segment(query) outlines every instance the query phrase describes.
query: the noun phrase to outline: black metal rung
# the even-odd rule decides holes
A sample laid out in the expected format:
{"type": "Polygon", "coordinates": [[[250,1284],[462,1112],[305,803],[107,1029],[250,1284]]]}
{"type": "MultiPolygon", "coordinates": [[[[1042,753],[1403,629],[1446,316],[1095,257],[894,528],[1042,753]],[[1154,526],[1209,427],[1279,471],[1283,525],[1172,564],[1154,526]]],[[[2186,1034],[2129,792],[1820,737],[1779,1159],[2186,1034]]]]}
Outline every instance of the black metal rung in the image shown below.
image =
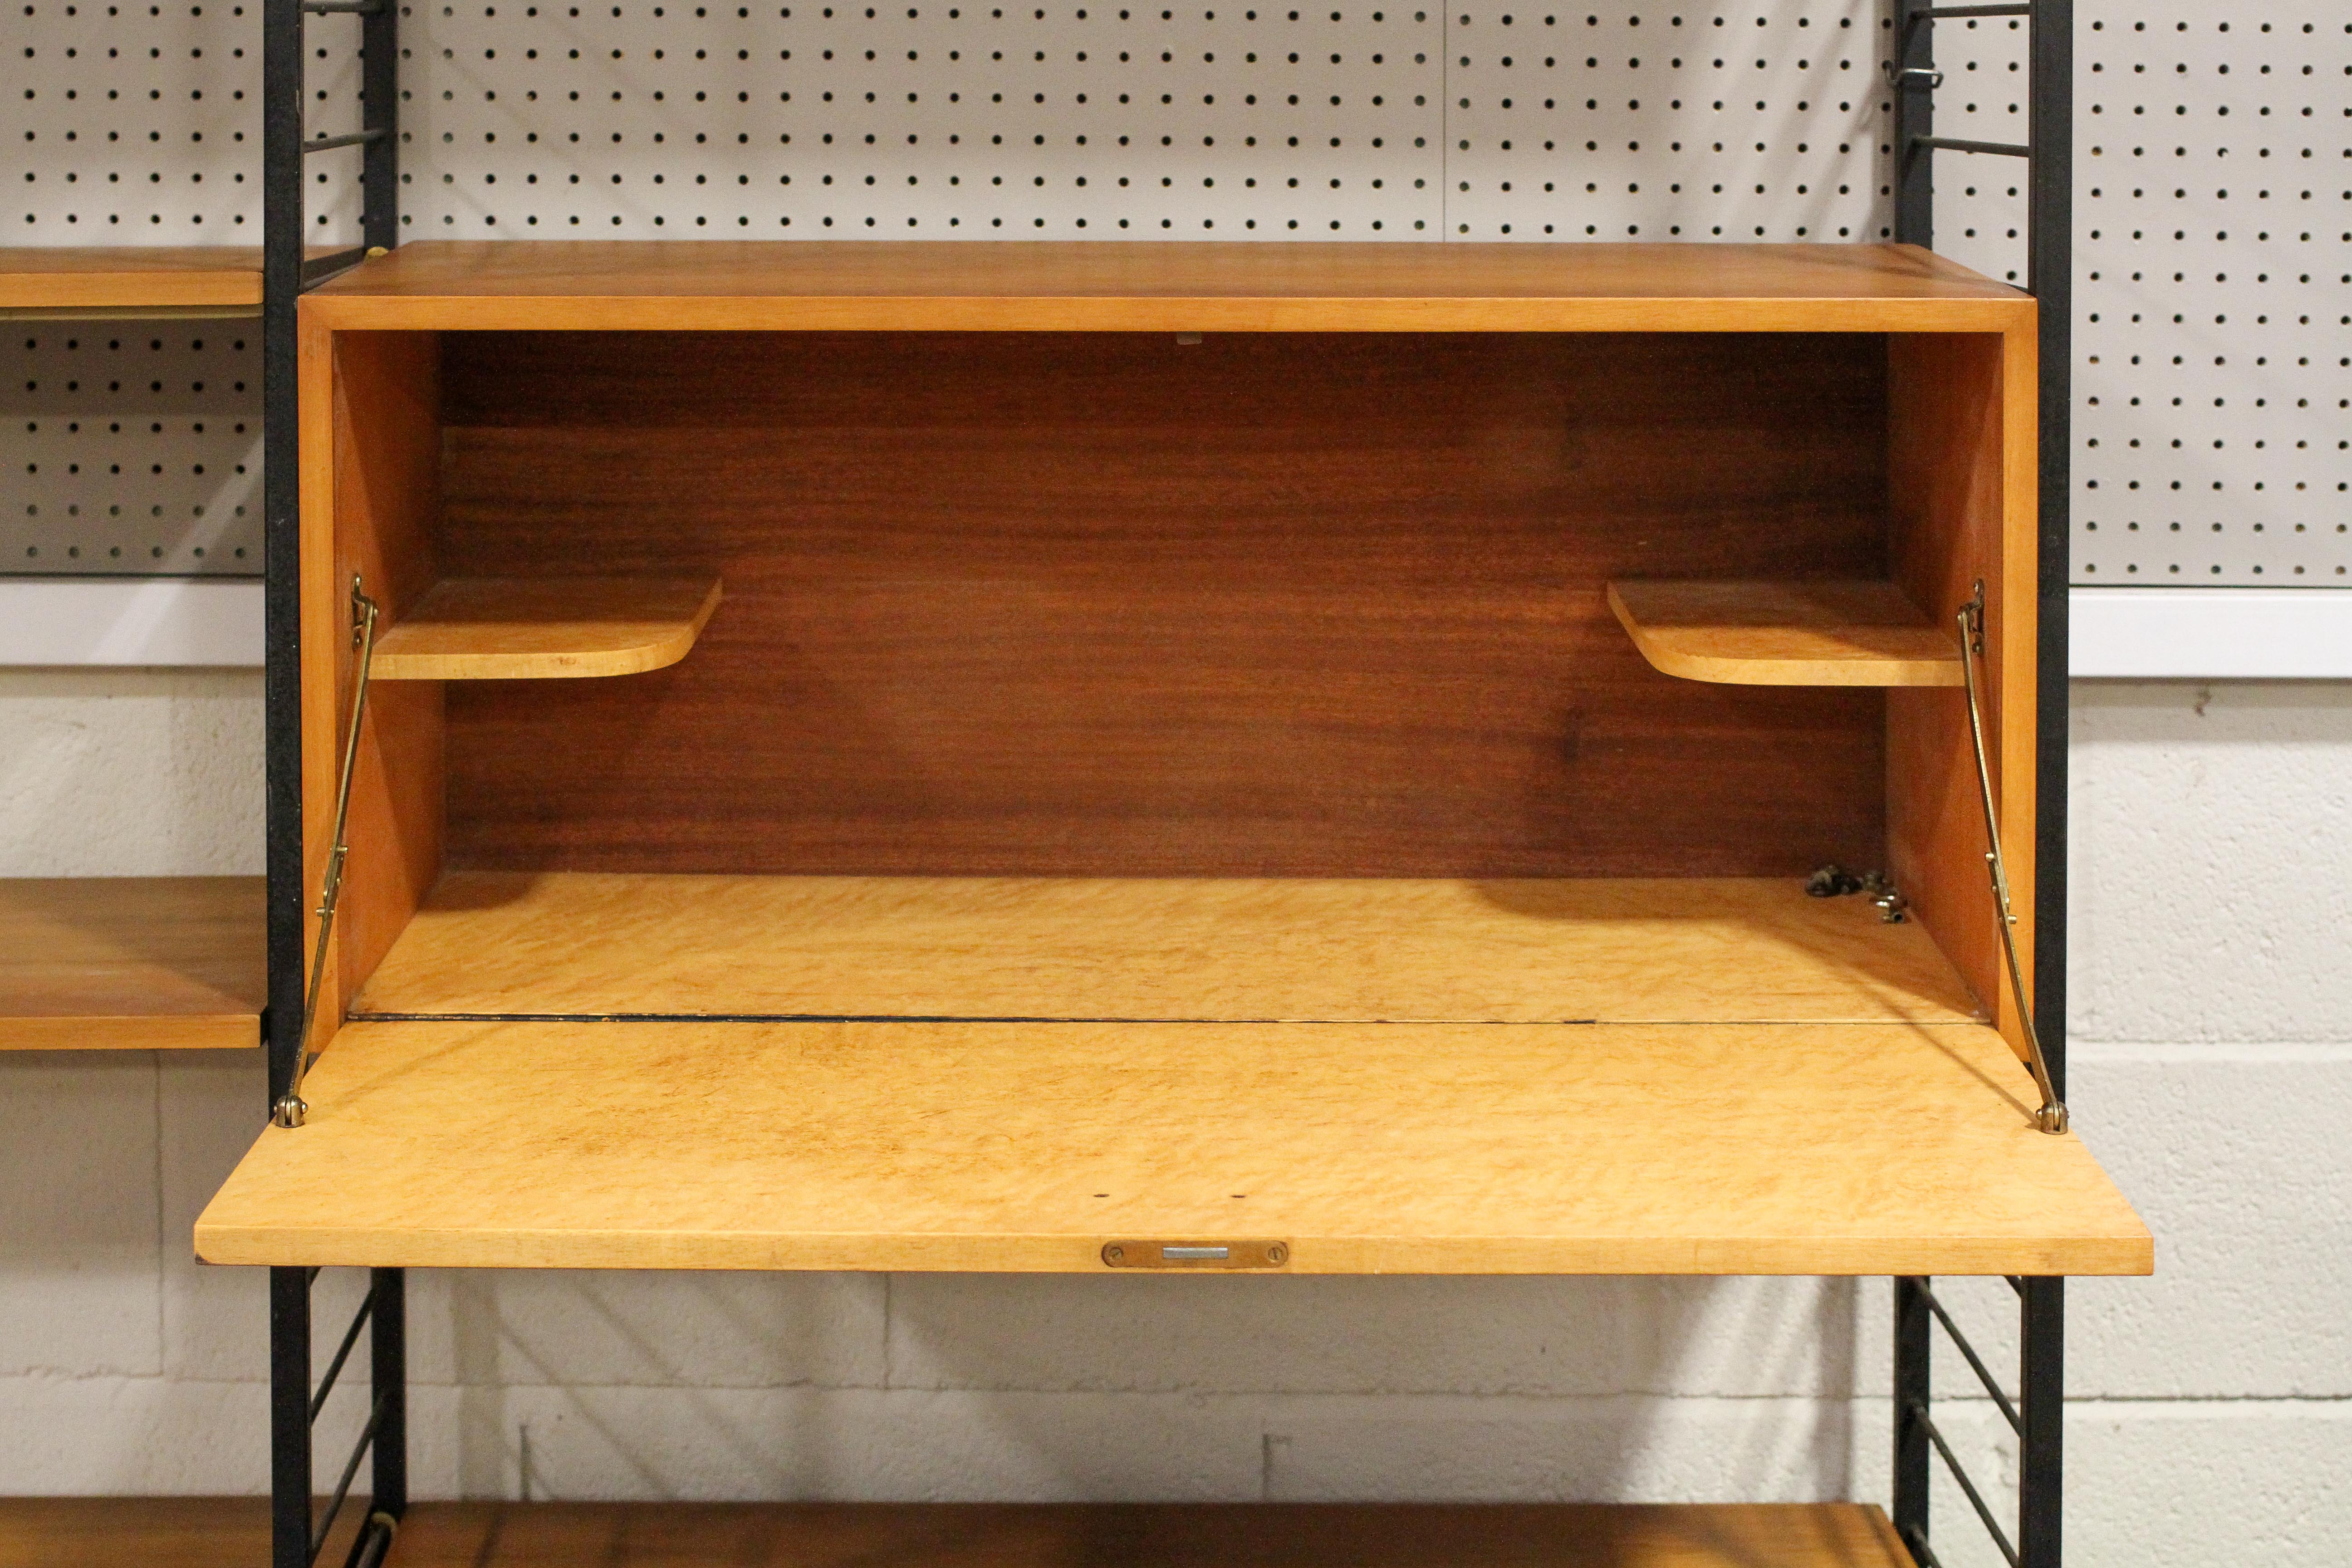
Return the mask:
{"type": "Polygon", "coordinates": [[[387,133],[383,127],[374,127],[342,135],[317,139],[302,142],[301,150],[304,155],[328,151],[365,144],[381,139],[387,133]]]}
{"type": "Polygon", "coordinates": [[[344,14],[364,16],[382,15],[385,8],[383,0],[304,0],[299,8],[303,13],[315,15],[344,14]]]}
{"type": "Polygon", "coordinates": [[[2009,16],[2031,16],[2033,9],[2032,5],[2010,0],[2010,3],[1932,7],[1913,12],[1907,19],[1911,25],[1932,20],[2009,16]]]}
{"type": "Polygon", "coordinates": [[[362,1459],[371,1447],[383,1416],[388,1394],[379,1394],[373,1406],[369,1419],[354,1447],[339,1483],[324,1513],[314,1527],[309,1547],[309,1560],[314,1563],[347,1497],[362,1459]]]}
{"type": "Polygon", "coordinates": [[[1917,1421],[2011,1568],[2019,1568],[2019,1558],[2015,1549],[1994,1518],[1969,1478],[1949,1448],[1924,1406],[1916,1403],[1909,1407],[1908,1417],[1917,1421]]]}
{"type": "Polygon", "coordinates": [[[1933,137],[1912,138],[1910,148],[1914,150],[1925,149],[2031,158],[2032,148],[2025,144],[2000,143],[1933,137]]]}
{"type": "Polygon", "coordinates": [[[373,1286],[361,1304],[348,1331],[311,1400],[309,1410],[310,1420],[314,1426],[362,1328],[368,1321],[375,1302],[375,1294],[373,1286]]]}
{"type": "Polygon", "coordinates": [[[1904,1542],[1910,1551],[1918,1568],[1944,1568],[1925,1534],[1915,1529],[1907,1529],[1903,1531],[1904,1542]]]}
{"type": "Polygon", "coordinates": [[[1923,1284],[1920,1288],[1923,1298],[1936,1320],[1940,1323],[1997,1405],[2014,1432],[2022,1435],[2022,1425],[2017,1411],[1966,1338],[1930,1289],[1923,1284]]]}

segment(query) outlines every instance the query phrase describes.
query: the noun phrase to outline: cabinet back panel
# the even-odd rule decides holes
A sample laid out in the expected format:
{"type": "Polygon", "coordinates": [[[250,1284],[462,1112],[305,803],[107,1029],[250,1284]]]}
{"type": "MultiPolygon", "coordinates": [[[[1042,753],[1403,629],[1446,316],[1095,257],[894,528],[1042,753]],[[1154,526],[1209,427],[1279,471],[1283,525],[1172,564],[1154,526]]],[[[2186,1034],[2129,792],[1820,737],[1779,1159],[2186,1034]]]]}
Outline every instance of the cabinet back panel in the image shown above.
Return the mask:
{"type": "Polygon", "coordinates": [[[656,673],[605,679],[449,685],[449,863],[480,868],[858,874],[1420,876],[1796,875],[1829,858],[1874,866],[1882,853],[1885,705],[1878,692],[1709,686],[1658,675],[1635,652],[1603,603],[1611,576],[1855,576],[1885,571],[1885,342],[1874,336],[1381,336],[903,334],[450,334],[444,335],[444,573],[456,575],[719,572],[727,598],[686,661],[656,673]]]}

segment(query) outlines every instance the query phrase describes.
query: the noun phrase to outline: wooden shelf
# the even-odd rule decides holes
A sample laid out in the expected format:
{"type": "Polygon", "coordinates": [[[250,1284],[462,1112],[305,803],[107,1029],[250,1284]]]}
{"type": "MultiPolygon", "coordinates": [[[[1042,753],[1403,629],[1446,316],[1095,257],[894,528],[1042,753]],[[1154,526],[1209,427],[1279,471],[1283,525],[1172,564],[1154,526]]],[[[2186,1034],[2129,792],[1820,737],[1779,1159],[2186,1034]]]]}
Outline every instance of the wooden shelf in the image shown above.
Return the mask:
{"type": "Polygon", "coordinates": [[[1956,687],[1965,683],[1956,631],[1934,625],[1894,584],[1881,582],[1622,581],[1609,584],[1609,604],[1645,658],[1663,673],[1699,681],[1777,686],[1956,687]]]}
{"type": "Polygon", "coordinates": [[[1050,242],[417,242],[360,266],[305,297],[310,318],[331,329],[1392,331],[2030,331],[2032,298],[1918,247],[1874,245],[1456,245],[1050,242]]]}
{"type": "MultiPolygon", "coordinates": [[[[1869,1505],[1406,1505],[1355,1504],[1097,1505],[736,1503],[416,1503],[408,1510],[386,1565],[390,1568],[1912,1568],[1882,1510],[1869,1505]]],[[[0,1499],[0,1568],[213,1568],[267,1557],[268,1499],[0,1499]]],[[[358,1506],[348,1506],[321,1561],[340,1561],[358,1506]]]]}
{"type": "Polygon", "coordinates": [[[247,878],[0,879],[0,1049],[249,1047],[257,1045],[265,996],[263,880],[247,878]]]}
{"type": "Polygon", "coordinates": [[[617,676],[648,671],[677,663],[689,651],[720,600],[721,585],[717,579],[582,578],[574,579],[459,579],[439,583],[376,639],[372,679],[384,680],[535,679],[617,676]]]}
{"type": "Polygon", "coordinates": [[[0,247],[0,316],[74,318],[257,317],[262,300],[261,256],[257,247],[0,247]]]}
{"type": "Polygon", "coordinates": [[[1235,1021],[1970,1023],[1981,1018],[1974,999],[1921,925],[1884,923],[1865,899],[1809,899],[1796,879],[1669,879],[1570,880],[855,878],[454,872],[445,876],[355,1000],[354,1015],[549,1016],[683,1016],[1235,1021]]]}
{"type": "Polygon", "coordinates": [[[702,1019],[638,1022],[349,1022],[306,1079],[307,1126],[266,1130],[195,1225],[197,1255],[215,1264],[1102,1272],[1109,1242],[1282,1240],[1295,1273],[2103,1274],[2149,1270],[2148,1234],[2075,1138],[2035,1131],[2032,1081],[2000,1035],[1979,1025],[1528,1025],[741,1022],[702,1019]]]}

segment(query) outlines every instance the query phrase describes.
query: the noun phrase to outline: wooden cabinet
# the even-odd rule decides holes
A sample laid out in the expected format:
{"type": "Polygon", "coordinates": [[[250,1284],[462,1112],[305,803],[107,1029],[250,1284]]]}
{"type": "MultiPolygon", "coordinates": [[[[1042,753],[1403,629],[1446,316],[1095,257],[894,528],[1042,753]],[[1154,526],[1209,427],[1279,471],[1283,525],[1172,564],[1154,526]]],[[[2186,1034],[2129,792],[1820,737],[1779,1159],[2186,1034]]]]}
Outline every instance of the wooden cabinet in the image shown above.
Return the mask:
{"type": "Polygon", "coordinates": [[[2019,909],[2032,908],[2032,301],[1910,247],[423,244],[360,268],[303,301],[303,637],[308,860],[323,877],[354,668],[353,579],[381,609],[306,1127],[268,1131],[198,1226],[216,1262],[1103,1269],[1111,1243],[1270,1238],[1287,1270],[2132,1273],[2149,1267],[2147,1234],[2074,1138],[2041,1135],[1998,949],[1963,689],[1961,606],[1982,599],[1982,702],[2019,909]],[[1907,916],[1804,889],[1828,862],[1884,871],[1907,916]]]}

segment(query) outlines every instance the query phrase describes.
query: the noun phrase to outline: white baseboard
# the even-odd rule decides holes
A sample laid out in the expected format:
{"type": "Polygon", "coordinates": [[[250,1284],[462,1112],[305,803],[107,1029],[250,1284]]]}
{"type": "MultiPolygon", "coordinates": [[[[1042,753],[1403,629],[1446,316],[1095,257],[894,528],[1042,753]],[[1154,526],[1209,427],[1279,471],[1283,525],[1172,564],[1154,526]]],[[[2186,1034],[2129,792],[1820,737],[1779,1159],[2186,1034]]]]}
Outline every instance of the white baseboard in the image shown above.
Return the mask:
{"type": "Polygon", "coordinates": [[[2352,679],[2352,589],[2076,588],[2070,595],[2070,670],[2076,679],[2352,679]]]}
{"type": "Polygon", "coordinates": [[[263,585],[252,579],[0,578],[0,666],[162,666],[259,667],[264,661],[263,585]]]}

